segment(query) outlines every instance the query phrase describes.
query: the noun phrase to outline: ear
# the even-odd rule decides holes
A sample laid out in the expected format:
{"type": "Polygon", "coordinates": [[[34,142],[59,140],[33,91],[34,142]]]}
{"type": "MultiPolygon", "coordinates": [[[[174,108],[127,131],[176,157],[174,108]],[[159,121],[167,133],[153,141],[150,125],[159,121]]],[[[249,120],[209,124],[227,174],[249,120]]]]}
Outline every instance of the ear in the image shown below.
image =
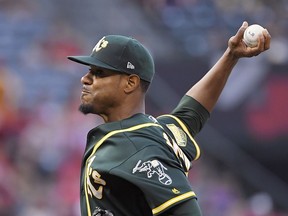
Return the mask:
{"type": "Polygon", "coordinates": [[[136,74],[132,74],[128,76],[127,75],[126,85],[124,89],[124,92],[128,94],[134,91],[138,88],[140,87],[140,80],[139,76],[135,75],[136,74]]]}

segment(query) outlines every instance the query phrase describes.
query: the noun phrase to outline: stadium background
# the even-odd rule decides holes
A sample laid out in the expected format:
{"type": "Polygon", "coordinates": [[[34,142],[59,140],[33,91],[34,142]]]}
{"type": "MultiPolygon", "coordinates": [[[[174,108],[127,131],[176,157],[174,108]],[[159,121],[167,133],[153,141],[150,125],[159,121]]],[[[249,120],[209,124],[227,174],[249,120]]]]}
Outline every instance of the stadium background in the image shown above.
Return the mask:
{"type": "Polygon", "coordinates": [[[86,72],[87,68],[72,63],[65,59],[67,55],[87,53],[104,34],[121,34],[133,36],[146,45],[151,51],[155,59],[157,74],[147,97],[147,112],[156,115],[170,111],[192,84],[204,75],[227,46],[227,41],[235,32],[245,19],[250,23],[258,23],[269,29],[273,39],[270,51],[254,59],[242,59],[236,67],[206,127],[196,138],[202,147],[202,156],[191,171],[190,178],[197,194],[205,216],[288,216],[288,145],[287,141],[288,135],[288,45],[287,41],[288,25],[288,2],[284,0],[273,1],[263,0],[122,0],[115,1],[93,0],[79,1],[75,0],[0,0],[0,216],[79,216],[79,171],[81,158],[88,130],[102,121],[98,118],[90,115],[84,116],[77,112],[81,85],[79,79],[86,72]]]}

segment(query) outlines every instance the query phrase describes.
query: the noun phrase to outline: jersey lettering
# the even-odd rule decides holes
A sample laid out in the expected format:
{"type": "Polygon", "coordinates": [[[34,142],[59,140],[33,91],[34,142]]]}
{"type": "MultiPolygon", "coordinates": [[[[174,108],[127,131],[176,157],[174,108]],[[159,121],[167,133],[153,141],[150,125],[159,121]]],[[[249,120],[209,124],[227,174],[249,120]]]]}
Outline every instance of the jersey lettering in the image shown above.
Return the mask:
{"type": "Polygon", "coordinates": [[[188,172],[191,166],[191,162],[189,160],[178,145],[173,139],[170,139],[166,133],[163,133],[163,136],[166,141],[166,142],[173,150],[177,157],[181,159],[185,169],[187,169],[184,171],[188,172]]]}
{"type": "Polygon", "coordinates": [[[95,158],[95,156],[94,156],[89,160],[87,168],[88,177],[87,180],[87,189],[88,193],[91,197],[93,196],[97,198],[98,199],[102,199],[103,195],[103,186],[107,185],[106,184],[106,181],[102,179],[101,180],[101,175],[95,170],[92,169],[91,165],[93,161],[95,158]],[[95,188],[94,184],[99,185],[97,189],[95,188]],[[92,179],[93,183],[91,181],[92,179]]]}

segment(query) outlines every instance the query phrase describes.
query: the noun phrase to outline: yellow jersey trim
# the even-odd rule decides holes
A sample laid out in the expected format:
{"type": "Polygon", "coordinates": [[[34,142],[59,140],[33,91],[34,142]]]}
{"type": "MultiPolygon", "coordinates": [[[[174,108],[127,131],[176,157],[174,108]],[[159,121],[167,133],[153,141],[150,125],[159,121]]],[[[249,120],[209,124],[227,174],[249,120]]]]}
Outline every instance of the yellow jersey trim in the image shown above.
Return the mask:
{"type": "Polygon", "coordinates": [[[194,145],[196,149],[196,155],[194,159],[195,160],[199,159],[201,152],[199,147],[197,143],[190,133],[188,129],[184,123],[178,118],[177,117],[172,115],[166,114],[167,115],[162,115],[158,117],[163,117],[165,116],[170,117],[177,121],[182,128],[187,134],[189,138],[190,138],[194,145]]]}
{"type": "Polygon", "coordinates": [[[192,191],[185,193],[179,196],[173,198],[169,200],[157,207],[153,209],[152,210],[153,215],[154,215],[162,211],[168,207],[182,200],[186,199],[190,197],[194,197],[197,195],[192,191]]]}
{"type": "MultiPolygon", "coordinates": [[[[85,165],[86,169],[87,168],[87,164],[89,160],[91,157],[103,143],[104,141],[115,134],[125,132],[132,131],[144,128],[154,126],[163,128],[162,127],[162,126],[158,124],[152,123],[146,123],[138,125],[129,128],[112,131],[107,134],[97,142],[93,149],[92,153],[90,155],[87,159],[85,165]]],[[[84,183],[84,188],[85,192],[86,204],[88,216],[91,216],[90,204],[89,201],[87,189],[87,179],[89,175],[89,170],[87,169],[85,170],[84,183]]]]}

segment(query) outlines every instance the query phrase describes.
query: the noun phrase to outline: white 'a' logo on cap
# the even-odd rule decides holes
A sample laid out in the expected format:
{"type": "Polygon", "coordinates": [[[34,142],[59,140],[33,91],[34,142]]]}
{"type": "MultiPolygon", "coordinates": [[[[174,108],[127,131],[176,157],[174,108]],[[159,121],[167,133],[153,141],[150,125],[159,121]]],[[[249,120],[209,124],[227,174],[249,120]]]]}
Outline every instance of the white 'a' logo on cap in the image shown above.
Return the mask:
{"type": "Polygon", "coordinates": [[[98,41],[98,42],[93,49],[93,52],[97,52],[101,50],[102,48],[106,48],[109,42],[106,40],[105,41],[105,37],[102,38],[102,39],[98,41]]]}

